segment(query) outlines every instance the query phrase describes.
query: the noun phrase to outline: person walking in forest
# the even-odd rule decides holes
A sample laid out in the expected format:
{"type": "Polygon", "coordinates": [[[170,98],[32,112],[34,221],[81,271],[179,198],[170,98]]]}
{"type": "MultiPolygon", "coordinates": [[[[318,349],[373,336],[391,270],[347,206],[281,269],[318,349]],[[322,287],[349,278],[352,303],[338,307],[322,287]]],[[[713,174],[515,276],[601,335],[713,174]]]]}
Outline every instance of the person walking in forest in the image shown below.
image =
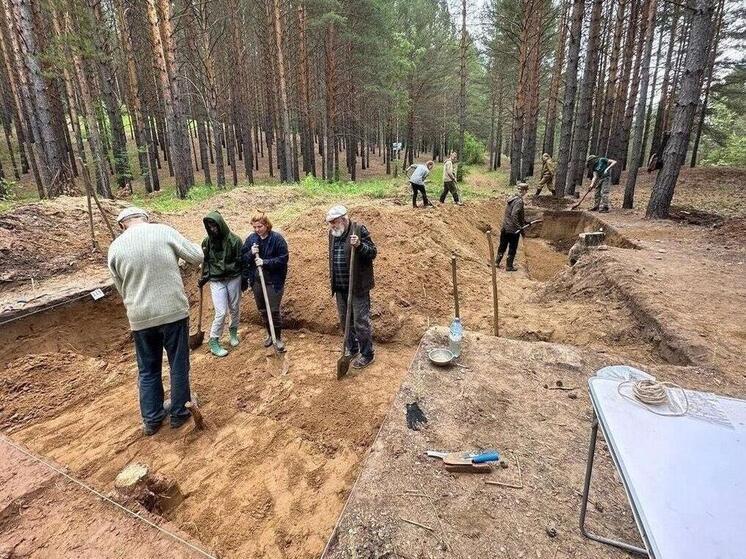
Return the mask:
{"type": "Polygon", "coordinates": [[[496,260],[496,266],[500,268],[502,259],[507,248],[508,251],[506,271],[512,272],[518,270],[514,266],[514,260],[516,255],[521,233],[525,225],[524,212],[524,198],[528,190],[528,183],[518,183],[517,188],[517,193],[507,200],[500,236],[500,240],[496,260]]]}
{"type": "Polygon", "coordinates": [[[457,177],[455,163],[457,159],[457,154],[455,151],[445,160],[443,171],[443,190],[440,196],[440,203],[444,204],[448,193],[450,192],[454,201],[458,205],[462,205],[457,188],[456,183],[457,177]]]}
{"type": "Polygon", "coordinates": [[[229,341],[232,348],[239,345],[238,329],[239,325],[241,292],[247,288],[242,278],[241,239],[231,231],[219,211],[212,211],[203,220],[207,234],[202,243],[204,258],[202,274],[198,281],[198,285],[201,290],[209,281],[215,314],[208,344],[211,353],[217,357],[224,357],[229,353],[220,343],[227,315],[230,314],[229,341]]]}
{"type": "Polygon", "coordinates": [[[588,191],[595,189],[594,200],[594,204],[590,211],[609,212],[609,199],[611,180],[610,169],[617,164],[617,160],[609,159],[602,156],[590,155],[587,159],[587,167],[592,173],[592,181],[588,191]]]}
{"type": "Polygon", "coordinates": [[[146,211],[135,207],[124,208],[116,219],[123,232],[109,247],[107,261],[113,283],[123,300],[133,336],[138,368],[139,401],[144,433],[147,437],[155,434],[169,415],[171,428],[178,428],[186,422],[190,415],[186,407],[191,398],[189,380],[190,361],[189,356],[189,303],[185,293],[179,266],[179,258],[196,266],[203,262],[203,254],[198,245],[189,241],[174,229],[164,224],[150,224],[146,211]],[[164,405],[164,391],[162,379],[162,365],[164,348],[170,365],[170,385],[171,405],[164,405]]]}
{"type": "Polygon", "coordinates": [[[374,285],[373,262],[377,254],[377,249],[366,227],[351,221],[346,207],[338,205],[329,209],[326,218],[329,228],[329,270],[332,295],[336,298],[337,309],[341,325],[344,331],[346,318],[348,291],[352,288],[352,321],[349,335],[346,341],[348,355],[357,357],[352,363],[352,367],[360,369],[369,366],[374,360],[374,353],[370,312],[370,292],[374,285]],[[356,251],[352,281],[350,286],[350,259],[353,247],[356,251]]]}
{"type": "Polygon", "coordinates": [[[539,196],[544,186],[546,186],[553,196],[555,192],[553,185],[554,174],[555,168],[555,164],[548,153],[544,153],[542,156],[541,178],[536,190],[535,197],[539,196]]]}
{"type": "Polygon", "coordinates": [[[260,211],[252,217],[251,222],[254,232],[249,235],[243,245],[242,251],[243,267],[243,277],[252,290],[257,308],[267,329],[267,337],[264,342],[265,347],[271,347],[273,342],[268,320],[268,312],[271,313],[272,322],[275,333],[277,351],[285,352],[285,346],[281,339],[282,328],[280,307],[287,275],[289,255],[287,243],[281,234],[272,230],[272,223],[266,214],[260,211]],[[257,270],[258,266],[262,268],[270,308],[267,309],[260,279],[257,270]]]}
{"type": "Polygon", "coordinates": [[[426,164],[414,164],[409,166],[406,172],[409,177],[412,193],[413,207],[417,208],[417,200],[418,192],[421,193],[423,200],[423,207],[433,206],[427,197],[425,185],[427,177],[428,177],[433,167],[433,161],[431,160],[426,162],[426,164]]]}

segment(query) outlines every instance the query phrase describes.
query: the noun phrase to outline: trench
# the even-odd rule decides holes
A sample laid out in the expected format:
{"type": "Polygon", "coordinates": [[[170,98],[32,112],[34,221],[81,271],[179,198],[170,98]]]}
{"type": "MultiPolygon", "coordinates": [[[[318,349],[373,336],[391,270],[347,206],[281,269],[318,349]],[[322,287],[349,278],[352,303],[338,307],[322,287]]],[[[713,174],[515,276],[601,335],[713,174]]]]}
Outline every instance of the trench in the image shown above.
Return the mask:
{"type": "MultiPolygon", "coordinates": [[[[261,347],[262,334],[251,297],[242,302],[241,347],[219,362],[203,348],[193,353],[192,378],[211,429],[206,435],[165,432],[150,440],[140,437],[134,382],[136,371],[130,333],[120,298],[113,292],[100,301],[84,300],[18,320],[0,329],[0,396],[16,402],[0,408],[0,426],[43,455],[50,455],[97,487],[109,487],[117,473],[135,456],[146,457],[154,469],[180,481],[187,500],[165,516],[194,537],[228,557],[310,557],[318,554],[340,512],[351,483],[403,377],[420,335],[431,323],[447,324],[450,316],[448,253],[442,230],[434,229],[415,251],[424,270],[438,262],[442,273],[427,286],[418,284],[420,268],[403,256],[400,290],[378,292],[373,326],[380,331],[379,365],[340,384],[332,377],[339,339],[330,300],[322,299],[323,309],[309,304],[303,293],[286,298],[291,368],[289,376],[277,375],[272,359],[261,347]]],[[[541,295],[568,269],[566,251],[579,233],[605,228],[609,246],[624,249],[638,248],[599,219],[581,212],[543,211],[544,222],[524,240],[525,276],[500,276],[505,312],[501,336],[611,349],[654,360],[649,349],[657,334],[651,329],[642,345],[638,336],[646,328],[621,296],[618,308],[603,308],[599,300],[556,300],[541,295]]],[[[482,257],[487,245],[480,227],[457,224],[470,245],[462,247],[463,312],[469,328],[486,333],[491,332],[490,273],[482,257]]],[[[195,319],[197,296],[194,274],[187,274],[185,283],[195,319]]],[[[209,329],[210,306],[205,309],[205,329],[209,329]]]]}

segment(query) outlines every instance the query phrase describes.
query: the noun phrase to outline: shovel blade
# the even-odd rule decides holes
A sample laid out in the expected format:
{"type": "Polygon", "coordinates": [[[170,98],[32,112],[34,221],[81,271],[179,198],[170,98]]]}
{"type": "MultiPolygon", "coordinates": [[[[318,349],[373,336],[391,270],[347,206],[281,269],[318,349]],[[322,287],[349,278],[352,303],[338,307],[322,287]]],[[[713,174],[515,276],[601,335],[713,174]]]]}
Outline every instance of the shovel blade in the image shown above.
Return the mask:
{"type": "Polygon", "coordinates": [[[352,356],[344,354],[340,357],[337,362],[337,378],[338,380],[345,376],[348,373],[352,356]]]}
{"type": "Polygon", "coordinates": [[[204,331],[199,331],[196,333],[190,335],[189,340],[189,345],[190,349],[194,350],[198,348],[203,344],[204,338],[204,331]]]}

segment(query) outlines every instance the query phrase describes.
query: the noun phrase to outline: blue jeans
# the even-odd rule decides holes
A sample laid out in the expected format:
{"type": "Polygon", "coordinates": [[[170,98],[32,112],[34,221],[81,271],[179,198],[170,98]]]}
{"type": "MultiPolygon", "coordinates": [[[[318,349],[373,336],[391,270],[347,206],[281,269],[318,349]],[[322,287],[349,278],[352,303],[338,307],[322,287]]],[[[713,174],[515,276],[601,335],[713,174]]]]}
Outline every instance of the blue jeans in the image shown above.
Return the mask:
{"type": "Polygon", "coordinates": [[[165,418],[166,412],[163,407],[164,401],[164,392],[162,380],[162,364],[163,352],[165,348],[170,367],[171,419],[172,423],[190,415],[185,405],[190,399],[189,373],[190,367],[188,342],[189,338],[188,318],[138,331],[133,331],[134,341],[139,371],[138,383],[141,414],[143,423],[148,426],[158,426],[165,418]]]}
{"type": "MultiPolygon", "coordinates": [[[[362,356],[369,359],[374,356],[371,319],[370,316],[370,292],[366,292],[362,295],[353,295],[352,300],[352,312],[350,334],[346,342],[348,350],[353,354],[359,351],[362,356]]],[[[335,294],[339,318],[343,329],[345,324],[347,305],[347,293],[337,292],[335,294]]]]}

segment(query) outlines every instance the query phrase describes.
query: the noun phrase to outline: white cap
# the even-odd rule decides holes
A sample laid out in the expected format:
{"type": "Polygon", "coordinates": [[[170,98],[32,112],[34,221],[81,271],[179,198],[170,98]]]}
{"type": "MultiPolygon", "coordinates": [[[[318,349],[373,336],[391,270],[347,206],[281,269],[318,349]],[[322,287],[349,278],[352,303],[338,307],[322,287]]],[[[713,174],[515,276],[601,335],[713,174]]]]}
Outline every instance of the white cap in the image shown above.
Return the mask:
{"type": "Polygon", "coordinates": [[[340,217],[347,215],[348,211],[346,207],[342,205],[335,205],[329,209],[326,215],[326,221],[330,222],[340,217]]]}
{"type": "Polygon", "coordinates": [[[138,217],[144,218],[148,221],[149,217],[146,211],[140,208],[134,206],[130,206],[122,210],[119,214],[116,219],[117,223],[121,223],[131,218],[138,217]]]}

